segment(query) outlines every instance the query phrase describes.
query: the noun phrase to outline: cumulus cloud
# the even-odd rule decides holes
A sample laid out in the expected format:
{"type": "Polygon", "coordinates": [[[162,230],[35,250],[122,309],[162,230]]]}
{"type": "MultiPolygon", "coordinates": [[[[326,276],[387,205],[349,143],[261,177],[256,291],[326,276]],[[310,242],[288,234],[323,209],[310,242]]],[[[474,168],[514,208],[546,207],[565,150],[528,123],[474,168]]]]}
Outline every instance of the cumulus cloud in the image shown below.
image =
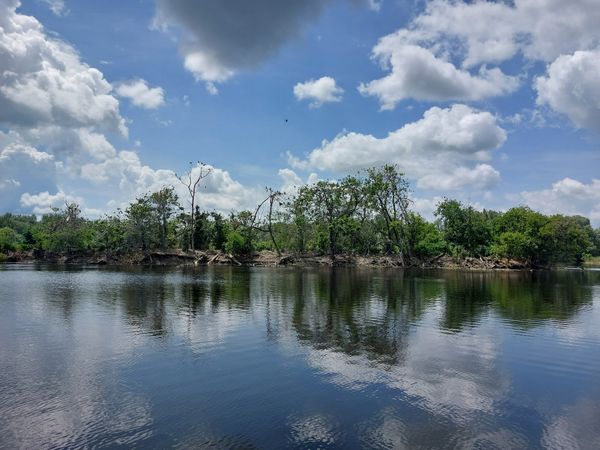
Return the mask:
{"type": "Polygon", "coordinates": [[[12,142],[3,147],[0,140],[0,210],[8,211],[19,209],[19,197],[29,189],[37,190],[53,189],[56,185],[56,169],[57,163],[52,155],[38,150],[32,147],[22,144],[12,142]]]}
{"type": "MultiPolygon", "coordinates": [[[[131,151],[117,151],[109,140],[109,132],[127,133],[124,120],[120,115],[117,95],[130,98],[134,104],[147,108],[156,108],[164,104],[164,91],[159,87],[150,87],[145,80],[137,79],[118,84],[116,93],[100,71],[85,64],[72,46],[49,35],[35,18],[16,12],[20,3],[15,0],[0,0],[0,127],[7,131],[0,131],[0,210],[45,213],[55,206],[63,206],[65,201],[75,201],[93,206],[97,215],[99,207],[106,211],[125,205],[139,195],[171,185],[177,189],[184,205],[186,196],[184,189],[171,170],[153,168],[142,163],[138,154],[131,151]],[[86,199],[78,196],[73,192],[86,192],[86,199]]],[[[242,185],[226,171],[213,167],[200,195],[202,207],[226,211],[254,206],[259,189],[242,185]]],[[[91,214],[91,208],[83,208],[91,214]]]]}
{"type": "MultiPolygon", "coordinates": [[[[331,0],[307,0],[295,2],[284,2],[276,0],[257,0],[250,2],[243,0],[207,0],[199,2],[192,0],[158,0],[154,23],[157,28],[165,30],[172,27],[183,30],[180,48],[184,61],[184,66],[199,80],[207,82],[210,91],[216,93],[215,83],[222,82],[232,77],[236,72],[255,68],[272,56],[288,42],[299,36],[308,23],[318,18],[325,6],[331,0]]],[[[379,2],[372,0],[357,0],[376,10],[379,2]]]]}
{"type": "Polygon", "coordinates": [[[484,161],[489,161],[491,151],[501,146],[506,139],[506,132],[498,125],[494,116],[488,112],[479,111],[464,105],[457,104],[445,109],[434,107],[425,112],[423,118],[415,122],[407,124],[383,138],[352,132],[339,135],[331,141],[324,141],[320,147],[313,150],[304,161],[292,156],[288,162],[294,167],[303,169],[312,168],[337,172],[352,172],[362,168],[390,163],[398,164],[403,172],[411,179],[416,179],[419,187],[431,189],[457,189],[469,186],[484,189],[494,186],[499,180],[499,173],[484,161]]]}
{"type": "Polygon", "coordinates": [[[279,191],[286,193],[295,193],[298,189],[304,185],[314,183],[318,181],[318,175],[314,172],[309,174],[305,181],[293,170],[289,168],[279,169],[278,174],[282,181],[282,184],[279,191]]]}
{"type": "Polygon", "coordinates": [[[600,22],[600,11],[595,0],[572,0],[566,9],[563,0],[516,0],[512,2],[479,1],[475,2],[465,1],[430,0],[421,14],[416,17],[403,32],[407,41],[415,43],[435,42],[461,58],[464,67],[473,67],[482,63],[498,63],[509,59],[519,52],[528,59],[534,60],[551,61],[562,54],[571,53],[576,50],[593,48],[600,43],[600,37],[597,32],[600,22]]]}
{"type": "Polygon", "coordinates": [[[65,194],[63,191],[59,191],[54,194],[51,194],[47,191],[36,194],[24,193],[21,197],[20,201],[22,206],[31,209],[34,214],[42,215],[52,212],[52,208],[59,208],[65,205],[65,203],[70,203],[74,202],[79,204],[83,204],[83,199],[65,194]]]}
{"type": "Polygon", "coordinates": [[[393,109],[399,101],[409,98],[420,100],[475,100],[502,95],[512,92],[519,86],[517,78],[505,75],[498,68],[490,69],[483,67],[474,75],[465,70],[458,69],[451,63],[435,55],[431,50],[415,45],[407,45],[402,42],[402,35],[391,35],[381,40],[373,51],[373,56],[381,62],[382,66],[391,68],[389,75],[359,86],[359,91],[364,95],[377,96],[383,109],[393,109]]]}
{"type": "Polygon", "coordinates": [[[96,132],[89,128],[65,128],[58,126],[46,126],[27,129],[20,129],[12,134],[13,139],[24,141],[33,146],[40,148],[61,160],[68,160],[72,164],[91,159],[94,160],[101,160],[112,157],[116,154],[116,150],[104,134],[96,132]]]}
{"type": "Polygon", "coordinates": [[[594,179],[589,183],[584,183],[574,179],[567,177],[552,184],[551,188],[535,191],[525,191],[520,194],[524,203],[534,209],[546,214],[554,214],[559,213],[571,215],[578,214],[588,217],[596,225],[600,225],[600,179],[594,179]]]}
{"type": "Polygon", "coordinates": [[[434,220],[434,213],[437,208],[437,205],[445,199],[441,196],[435,196],[431,198],[411,197],[412,207],[415,211],[428,220],[434,220]]]}
{"type": "Polygon", "coordinates": [[[302,83],[297,83],[294,87],[293,91],[295,96],[298,100],[307,100],[311,101],[310,106],[314,108],[320,107],[323,103],[332,102],[340,102],[342,99],[343,89],[336,85],[336,80],[329,76],[325,76],[316,80],[312,79],[302,83]]]}
{"type": "Polygon", "coordinates": [[[384,108],[393,108],[398,101],[408,97],[425,100],[446,100],[450,99],[473,100],[510,93],[518,87],[518,78],[506,75],[497,67],[488,68],[521,54],[527,60],[549,62],[563,54],[592,49],[600,44],[600,37],[597,32],[600,22],[600,11],[595,0],[573,0],[566,9],[562,0],[517,0],[513,2],[429,0],[422,13],[418,14],[406,27],[382,38],[373,50],[373,56],[391,71],[387,77],[361,85],[361,92],[378,97],[384,108]]]}
{"type": "Polygon", "coordinates": [[[546,104],[556,111],[566,115],[578,127],[590,128],[600,132],[600,50],[593,51],[578,51],[568,55],[561,55],[549,66],[545,75],[537,78],[535,84],[538,93],[537,102],[541,104],[546,104]]]}
{"type": "Polygon", "coordinates": [[[156,87],[150,88],[146,80],[140,79],[135,79],[121,83],[117,86],[116,91],[119,96],[129,98],[133,104],[139,107],[147,109],[156,109],[164,105],[164,90],[160,87],[156,87]]]}
{"type": "MultiPolygon", "coordinates": [[[[164,169],[155,169],[142,163],[137,153],[132,151],[121,151],[113,157],[98,163],[89,163],[82,166],[81,171],[82,178],[96,185],[107,185],[118,186],[118,197],[114,203],[122,206],[136,197],[151,192],[156,191],[166,186],[171,186],[175,188],[183,205],[188,196],[186,188],[182,185],[173,171],[164,169]]],[[[254,207],[262,193],[261,188],[245,186],[233,179],[228,171],[212,166],[208,166],[211,172],[199,188],[198,205],[206,209],[226,212],[254,207]]],[[[193,175],[199,170],[195,168],[193,175]]]]}
{"type": "Polygon", "coordinates": [[[3,0],[0,4],[0,124],[22,126],[57,125],[65,127],[87,127],[92,126],[103,131],[117,131],[126,135],[126,127],[120,114],[118,101],[112,94],[112,86],[104,78],[101,72],[81,62],[78,53],[69,45],[62,41],[50,38],[36,19],[16,12],[19,2],[3,0]]]}

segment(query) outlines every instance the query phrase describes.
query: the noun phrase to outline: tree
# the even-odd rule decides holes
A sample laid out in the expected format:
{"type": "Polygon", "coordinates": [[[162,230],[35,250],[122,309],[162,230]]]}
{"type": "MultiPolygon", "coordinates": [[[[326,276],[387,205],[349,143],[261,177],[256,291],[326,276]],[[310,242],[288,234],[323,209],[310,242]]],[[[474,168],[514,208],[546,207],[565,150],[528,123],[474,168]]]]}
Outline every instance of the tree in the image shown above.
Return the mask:
{"type": "Polygon", "coordinates": [[[193,231],[195,226],[195,211],[197,190],[201,181],[208,176],[212,172],[212,168],[199,161],[194,164],[190,161],[188,172],[181,176],[176,176],[186,188],[189,194],[190,212],[190,222],[188,226],[188,230],[191,237],[191,247],[192,251],[195,251],[195,244],[193,231]]]}
{"type": "Polygon", "coordinates": [[[524,260],[531,264],[538,264],[543,263],[541,254],[542,240],[540,232],[542,228],[548,221],[547,217],[524,206],[509,209],[506,213],[500,214],[493,218],[492,226],[493,230],[492,242],[490,246],[490,252],[495,255],[499,256],[524,260]]]}
{"type": "Polygon", "coordinates": [[[178,202],[178,197],[173,187],[163,187],[162,189],[151,194],[148,199],[149,203],[157,217],[160,246],[162,250],[166,250],[167,246],[168,223],[170,219],[180,206],[178,202]]]}
{"type": "Polygon", "coordinates": [[[338,240],[349,220],[357,209],[364,196],[364,192],[361,181],[354,177],[346,177],[338,183],[327,181],[320,181],[312,185],[302,187],[299,192],[299,204],[305,206],[307,212],[315,222],[323,224],[326,228],[330,258],[334,261],[338,245],[338,240]]]}
{"type": "Polygon", "coordinates": [[[13,251],[18,249],[19,245],[19,235],[16,231],[11,228],[7,227],[2,227],[0,230],[0,251],[13,251]]]}
{"type": "Polygon", "coordinates": [[[447,244],[444,239],[442,233],[436,228],[434,224],[428,222],[419,215],[412,212],[409,222],[410,224],[409,232],[411,241],[414,242],[414,246],[413,250],[415,255],[419,257],[432,257],[437,256],[445,252],[447,248],[447,244]]]}
{"type": "Polygon", "coordinates": [[[455,250],[459,253],[465,252],[470,255],[482,256],[486,254],[491,235],[491,228],[483,213],[476,210],[471,206],[464,206],[460,201],[445,199],[438,206],[434,214],[438,219],[446,241],[454,246],[455,250]]]}
{"type": "Polygon", "coordinates": [[[266,190],[268,195],[257,207],[254,214],[252,226],[259,231],[269,234],[272,243],[278,255],[281,256],[281,252],[274,235],[273,226],[274,205],[279,204],[282,193],[271,188],[267,186],[266,190]],[[259,213],[265,204],[268,205],[265,224],[260,224],[258,218],[259,213]]]}
{"type": "Polygon", "coordinates": [[[123,217],[123,211],[118,209],[115,214],[105,216],[99,219],[95,224],[97,240],[97,246],[99,250],[104,250],[108,252],[119,252],[123,250],[126,242],[127,224],[123,217]]]}
{"type": "Polygon", "coordinates": [[[216,212],[212,212],[211,216],[213,220],[213,225],[212,242],[215,249],[220,250],[225,250],[225,245],[227,237],[227,228],[222,215],[216,212]]]}
{"type": "Polygon", "coordinates": [[[194,239],[195,245],[197,249],[204,250],[208,248],[210,244],[211,236],[211,224],[209,220],[209,216],[210,216],[208,212],[200,211],[199,205],[196,205],[196,217],[195,222],[194,233],[194,239]]]}
{"type": "Polygon", "coordinates": [[[295,249],[299,252],[305,252],[306,250],[308,237],[309,221],[306,215],[306,207],[307,195],[297,195],[291,197],[285,204],[286,207],[295,231],[294,239],[295,249]]]}
{"type": "Polygon", "coordinates": [[[65,251],[69,252],[79,250],[86,248],[86,241],[85,236],[87,221],[80,216],[81,210],[79,206],[75,203],[65,203],[65,209],[53,208],[51,213],[43,215],[41,221],[33,227],[32,232],[34,239],[39,245],[39,249],[54,251],[65,251]]]}
{"type": "Polygon", "coordinates": [[[147,195],[139,198],[128,207],[126,211],[126,215],[128,222],[128,233],[129,239],[132,245],[144,251],[152,247],[152,229],[155,222],[155,217],[151,203],[147,195]]]}
{"type": "Polygon", "coordinates": [[[544,261],[550,263],[574,263],[579,264],[583,261],[583,257],[593,246],[587,226],[590,225],[586,218],[585,226],[578,216],[570,216],[555,215],[550,217],[549,221],[540,229],[540,235],[543,243],[543,249],[544,261]]]}
{"type": "Polygon", "coordinates": [[[366,182],[366,190],[372,207],[380,214],[384,221],[388,252],[396,250],[400,252],[402,258],[403,248],[411,256],[414,243],[406,239],[405,227],[409,225],[410,219],[409,208],[410,204],[409,193],[409,184],[398,170],[397,166],[391,165],[385,165],[380,168],[372,168],[368,170],[368,176],[366,182]]]}

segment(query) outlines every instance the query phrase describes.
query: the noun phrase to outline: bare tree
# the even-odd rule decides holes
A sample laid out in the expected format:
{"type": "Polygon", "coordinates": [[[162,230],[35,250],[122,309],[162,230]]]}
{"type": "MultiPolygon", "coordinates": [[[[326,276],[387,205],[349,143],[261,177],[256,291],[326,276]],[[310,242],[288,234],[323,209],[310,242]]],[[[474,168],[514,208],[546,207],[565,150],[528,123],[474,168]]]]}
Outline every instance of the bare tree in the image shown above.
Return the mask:
{"type": "Polygon", "coordinates": [[[203,162],[197,161],[196,163],[190,162],[189,164],[189,168],[186,174],[182,175],[176,175],[179,180],[188,190],[190,207],[190,219],[189,228],[191,247],[192,251],[195,251],[194,235],[196,198],[197,190],[201,181],[211,173],[212,169],[203,162]]]}
{"type": "Polygon", "coordinates": [[[252,227],[262,232],[268,232],[278,256],[281,256],[281,252],[274,236],[273,223],[274,204],[278,203],[282,193],[271,188],[267,186],[266,191],[268,196],[256,207],[252,222],[252,227]],[[256,224],[259,212],[265,204],[268,204],[268,208],[266,220],[266,225],[262,227],[256,224]]]}

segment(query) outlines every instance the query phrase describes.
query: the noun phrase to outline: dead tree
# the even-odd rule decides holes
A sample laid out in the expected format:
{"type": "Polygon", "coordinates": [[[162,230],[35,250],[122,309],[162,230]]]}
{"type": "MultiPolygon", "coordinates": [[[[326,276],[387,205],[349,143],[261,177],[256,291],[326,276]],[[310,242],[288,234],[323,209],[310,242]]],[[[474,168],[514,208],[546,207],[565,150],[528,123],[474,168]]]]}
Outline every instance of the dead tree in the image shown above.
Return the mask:
{"type": "Polygon", "coordinates": [[[211,173],[212,168],[199,161],[195,163],[190,162],[188,172],[182,176],[176,175],[179,180],[188,190],[190,207],[190,217],[189,230],[191,247],[192,251],[195,251],[194,235],[195,225],[195,216],[196,196],[198,187],[201,181],[211,173]]]}
{"type": "Polygon", "coordinates": [[[278,203],[282,193],[278,191],[275,191],[271,188],[267,186],[266,191],[268,195],[256,208],[252,220],[252,227],[257,230],[264,233],[268,233],[278,256],[281,256],[281,252],[274,236],[273,223],[274,204],[278,203]],[[260,211],[265,204],[268,204],[268,208],[265,227],[257,224],[257,219],[260,211]]]}

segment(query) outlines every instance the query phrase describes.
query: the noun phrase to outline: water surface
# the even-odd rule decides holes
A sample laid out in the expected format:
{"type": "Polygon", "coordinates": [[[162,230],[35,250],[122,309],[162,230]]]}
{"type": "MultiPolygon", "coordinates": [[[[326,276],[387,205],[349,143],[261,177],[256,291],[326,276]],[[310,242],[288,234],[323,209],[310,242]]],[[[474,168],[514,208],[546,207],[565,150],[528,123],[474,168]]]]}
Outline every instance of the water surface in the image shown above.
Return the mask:
{"type": "Polygon", "coordinates": [[[0,267],[0,448],[86,448],[90,447],[189,448],[516,448],[600,449],[600,272],[510,273],[336,269],[209,268],[157,269],[74,268],[6,264],[0,267]]]}

